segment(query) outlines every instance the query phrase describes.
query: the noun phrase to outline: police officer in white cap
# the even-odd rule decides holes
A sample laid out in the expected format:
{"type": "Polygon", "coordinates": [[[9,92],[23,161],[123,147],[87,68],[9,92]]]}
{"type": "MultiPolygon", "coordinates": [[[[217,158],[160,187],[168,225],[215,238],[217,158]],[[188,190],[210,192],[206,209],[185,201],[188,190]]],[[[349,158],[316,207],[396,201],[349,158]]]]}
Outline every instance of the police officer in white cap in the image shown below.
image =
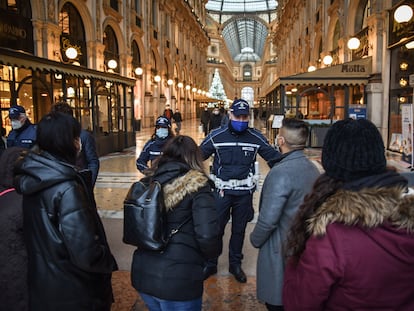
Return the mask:
{"type": "Polygon", "coordinates": [[[11,147],[16,146],[30,149],[36,142],[36,126],[31,123],[26,114],[25,108],[19,105],[13,105],[9,110],[9,118],[11,122],[12,130],[9,134],[7,138],[7,148],[11,147]]]}
{"type": "MultiPolygon", "coordinates": [[[[231,216],[232,222],[231,236],[229,244],[229,272],[234,275],[238,282],[243,283],[247,281],[246,276],[241,267],[243,256],[242,250],[247,222],[252,220],[254,215],[253,204],[253,193],[257,187],[259,173],[255,164],[257,153],[267,161],[280,157],[280,153],[272,146],[268,142],[264,135],[258,130],[248,127],[250,111],[248,102],[242,99],[236,99],[233,103],[230,110],[230,120],[227,126],[223,126],[212,131],[200,145],[205,160],[214,155],[211,175],[215,182],[216,190],[216,203],[220,226],[221,236],[223,236],[225,228],[231,216]]],[[[204,277],[207,278],[211,275],[217,273],[217,259],[206,263],[204,270],[204,277]]]]}
{"type": "Polygon", "coordinates": [[[162,154],[162,149],[169,139],[175,136],[174,135],[171,129],[171,122],[167,117],[163,116],[159,116],[156,121],[155,126],[155,130],[149,141],[148,140],[145,144],[136,162],[137,169],[144,174],[149,167],[148,164],[152,162],[157,157],[162,154]]]}

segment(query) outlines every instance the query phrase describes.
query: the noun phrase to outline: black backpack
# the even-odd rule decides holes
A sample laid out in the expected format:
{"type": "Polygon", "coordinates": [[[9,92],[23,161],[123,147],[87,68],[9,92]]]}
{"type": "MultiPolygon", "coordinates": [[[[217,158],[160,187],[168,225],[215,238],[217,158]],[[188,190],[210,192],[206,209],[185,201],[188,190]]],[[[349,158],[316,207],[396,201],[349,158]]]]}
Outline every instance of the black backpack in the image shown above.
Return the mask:
{"type": "Polygon", "coordinates": [[[147,177],[140,181],[133,183],[128,192],[124,202],[124,217],[123,240],[124,243],[133,245],[143,249],[149,250],[160,251],[164,250],[172,236],[178,232],[184,224],[192,218],[187,219],[176,228],[168,232],[167,227],[167,213],[165,207],[162,186],[158,181],[152,180],[148,182],[147,177]]]}

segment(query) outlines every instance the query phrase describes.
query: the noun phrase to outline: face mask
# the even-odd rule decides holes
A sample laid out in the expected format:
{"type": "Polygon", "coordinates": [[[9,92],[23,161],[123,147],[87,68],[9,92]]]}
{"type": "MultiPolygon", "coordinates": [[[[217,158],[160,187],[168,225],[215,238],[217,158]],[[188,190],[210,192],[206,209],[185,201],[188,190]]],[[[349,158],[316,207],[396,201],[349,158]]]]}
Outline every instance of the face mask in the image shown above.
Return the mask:
{"type": "Polygon", "coordinates": [[[213,111],[214,116],[215,115],[218,115],[219,113],[219,111],[215,111],[217,110],[213,111]]]}
{"type": "Polygon", "coordinates": [[[166,138],[168,135],[168,128],[160,128],[156,130],[156,136],[162,139],[166,138]]]}
{"type": "Polygon", "coordinates": [[[279,135],[277,135],[275,139],[275,146],[276,150],[280,152],[279,137],[279,135]]]}
{"type": "Polygon", "coordinates": [[[22,124],[19,120],[11,120],[11,123],[12,129],[16,130],[21,128],[23,126],[23,122],[22,124]]]}
{"type": "Polygon", "coordinates": [[[236,132],[242,132],[248,128],[248,121],[241,121],[231,120],[231,124],[233,128],[236,132]]]}

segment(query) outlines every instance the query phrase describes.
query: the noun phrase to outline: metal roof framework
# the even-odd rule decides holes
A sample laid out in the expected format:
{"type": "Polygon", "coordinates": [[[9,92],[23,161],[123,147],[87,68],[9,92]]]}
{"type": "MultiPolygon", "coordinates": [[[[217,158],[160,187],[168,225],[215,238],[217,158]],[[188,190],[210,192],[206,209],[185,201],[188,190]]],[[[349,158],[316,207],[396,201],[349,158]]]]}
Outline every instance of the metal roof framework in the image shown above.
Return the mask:
{"type": "Polygon", "coordinates": [[[277,1],[273,0],[209,0],[206,5],[206,9],[210,16],[217,22],[223,26],[222,34],[228,48],[234,60],[239,62],[248,61],[260,61],[263,54],[265,41],[268,34],[268,24],[276,18],[277,1]]]}

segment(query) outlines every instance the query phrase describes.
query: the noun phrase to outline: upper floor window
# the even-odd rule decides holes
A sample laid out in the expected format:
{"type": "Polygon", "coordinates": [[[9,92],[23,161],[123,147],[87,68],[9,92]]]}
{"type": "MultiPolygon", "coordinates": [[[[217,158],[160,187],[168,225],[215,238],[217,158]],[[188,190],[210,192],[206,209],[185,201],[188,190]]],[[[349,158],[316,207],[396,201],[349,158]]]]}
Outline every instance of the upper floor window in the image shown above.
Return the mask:
{"type": "Polygon", "coordinates": [[[16,13],[25,17],[31,18],[31,10],[30,1],[24,0],[0,0],[0,8],[9,12],[12,12],[16,13]]]}
{"type": "Polygon", "coordinates": [[[119,0],[110,0],[110,7],[116,11],[117,11],[119,10],[118,1],[119,0]]]}

